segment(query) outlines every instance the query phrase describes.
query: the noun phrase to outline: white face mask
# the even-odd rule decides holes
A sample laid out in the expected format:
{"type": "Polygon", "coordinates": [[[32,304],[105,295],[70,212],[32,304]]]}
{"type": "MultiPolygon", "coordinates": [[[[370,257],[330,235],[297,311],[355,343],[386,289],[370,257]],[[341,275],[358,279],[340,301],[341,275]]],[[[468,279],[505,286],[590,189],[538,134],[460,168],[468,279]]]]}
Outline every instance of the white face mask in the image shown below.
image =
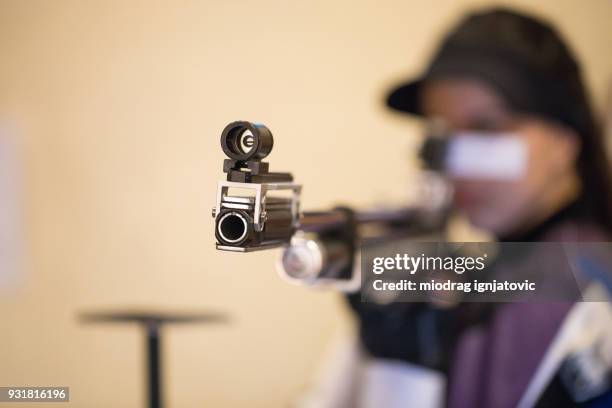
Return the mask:
{"type": "Polygon", "coordinates": [[[449,141],[445,162],[445,171],[451,177],[472,179],[485,179],[503,181],[513,181],[521,178],[526,174],[528,156],[527,147],[522,139],[515,134],[509,133],[500,133],[492,134],[471,132],[455,133],[449,141]]]}

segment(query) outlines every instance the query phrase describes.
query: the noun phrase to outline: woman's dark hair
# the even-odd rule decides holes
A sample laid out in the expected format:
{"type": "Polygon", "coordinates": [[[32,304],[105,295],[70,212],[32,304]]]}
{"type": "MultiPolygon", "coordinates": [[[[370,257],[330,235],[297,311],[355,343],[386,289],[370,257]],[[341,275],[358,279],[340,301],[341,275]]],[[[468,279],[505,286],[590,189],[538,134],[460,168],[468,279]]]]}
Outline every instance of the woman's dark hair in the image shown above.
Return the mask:
{"type": "Polygon", "coordinates": [[[612,181],[611,174],[612,170],[606,152],[606,145],[602,126],[596,121],[585,91],[580,82],[581,89],[577,95],[576,124],[575,129],[578,133],[581,145],[577,163],[577,168],[582,184],[582,190],[577,203],[582,216],[597,223],[612,234],[612,181]]]}
{"type": "Polygon", "coordinates": [[[606,153],[606,146],[602,126],[596,119],[578,61],[566,43],[552,25],[538,19],[502,9],[498,9],[473,16],[475,20],[481,20],[480,27],[484,32],[497,31],[496,40],[498,45],[502,44],[507,48],[506,52],[521,62],[517,64],[527,86],[523,93],[518,88],[508,95],[508,101],[515,110],[538,114],[563,124],[573,129],[577,134],[581,144],[577,164],[577,170],[583,187],[576,205],[579,217],[598,224],[612,234],[612,168],[606,153]]]}

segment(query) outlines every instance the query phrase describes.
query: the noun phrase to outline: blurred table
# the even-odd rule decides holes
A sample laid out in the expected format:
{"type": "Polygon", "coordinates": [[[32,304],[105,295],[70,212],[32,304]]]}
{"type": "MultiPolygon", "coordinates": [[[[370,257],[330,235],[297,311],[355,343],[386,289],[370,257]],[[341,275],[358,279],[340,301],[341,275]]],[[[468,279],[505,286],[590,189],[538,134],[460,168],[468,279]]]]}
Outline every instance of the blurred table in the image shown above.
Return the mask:
{"type": "Polygon", "coordinates": [[[80,314],[79,318],[82,323],[135,323],[144,328],[146,343],[146,364],[148,407],[153,408],[161,408],[163,404],[163,393],[161,379],[161,362],[162,326],[169,324],[196,324],[225,323],[229,320],[225,315],[214,312],[201,312],[173,313],[156,311],[126,310],[85,312],[80,314]]]}

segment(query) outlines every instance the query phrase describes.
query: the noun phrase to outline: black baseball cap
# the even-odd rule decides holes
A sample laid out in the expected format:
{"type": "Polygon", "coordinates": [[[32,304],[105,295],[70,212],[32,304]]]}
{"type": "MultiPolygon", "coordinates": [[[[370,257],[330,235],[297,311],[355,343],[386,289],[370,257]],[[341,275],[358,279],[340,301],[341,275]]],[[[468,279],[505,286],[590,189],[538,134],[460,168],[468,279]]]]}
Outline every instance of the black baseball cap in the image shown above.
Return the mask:
{"type": "Polygon", "coordinates": [[[463,19],[444,39],[425,72],[421,77],[396,86],[387,96],[386,103],[392,109],[411,114],[422,115],[419,104],[419,94],[425,82],[436,78],[465,77],[478,79],[486,82],[503,96],[511,108],[517,111],[545,116],[566,124],[581,133],[586,122],[590,120],[590,109],[584,90],[578,64],[573,55],[552,25],[540,19],[502,8],[496,8],[470,14],[463,19]]]}

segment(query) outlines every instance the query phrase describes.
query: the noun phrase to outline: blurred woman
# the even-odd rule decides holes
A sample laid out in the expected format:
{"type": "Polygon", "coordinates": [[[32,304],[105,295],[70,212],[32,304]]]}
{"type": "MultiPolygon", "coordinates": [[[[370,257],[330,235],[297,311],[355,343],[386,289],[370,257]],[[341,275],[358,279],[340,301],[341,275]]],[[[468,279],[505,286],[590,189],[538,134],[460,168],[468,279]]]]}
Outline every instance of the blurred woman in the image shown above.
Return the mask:
{"type": "MultiPolygon", "coordinates": [[[[595,120],[577,60],[553,27],[539,19],[503,9],[497,9],[469,15],[445,38],[423,76],[398,87],[390,93],[387,102],[390,107],[401,112],[443,121],[456,137],[474,132],[495,138],[513,135],[524,147],[526,158],[521,175],[510,180],[498,180],[494,177],[458,173],[452,177],[455,192],[453,206],[475,226],[487,231],[501,241],[609,241],[612,234],[612,185],[602,132],[595,120]]],[[[370,358],[404,362],[443,374],[447,380],[444,402],[451,407],[515,407],[524,395],[537,369],[572,307],[572,302],[462,304],[448,310],[425,304],[396,303],[384,306],[361,302],[358,294],[348,299],[358,318],[361,347],[370,358]]],[[[555,375],[537,396],[538,406],[579,406],[595,406],[612,403],[609,385],[585,397],[555,375]]],[[[612,266],[606,265],[605,270],[610,273],[612,266]]]]}

